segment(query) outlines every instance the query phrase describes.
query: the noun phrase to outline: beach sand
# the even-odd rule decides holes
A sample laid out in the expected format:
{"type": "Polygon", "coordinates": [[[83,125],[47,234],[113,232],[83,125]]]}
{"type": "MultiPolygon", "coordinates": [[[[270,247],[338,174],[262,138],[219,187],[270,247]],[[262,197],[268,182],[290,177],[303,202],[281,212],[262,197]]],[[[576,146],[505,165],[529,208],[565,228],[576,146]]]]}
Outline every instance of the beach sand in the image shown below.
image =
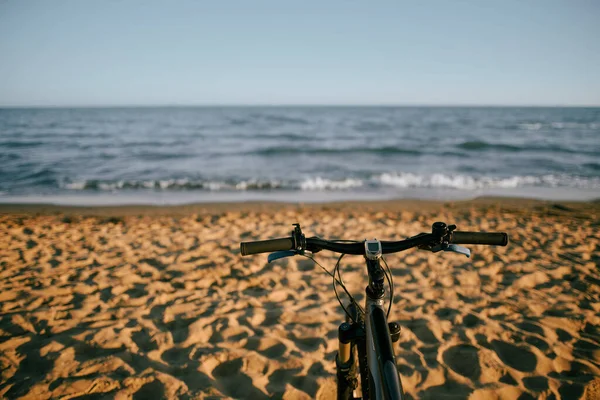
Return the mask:
{"type": "MultiPolygon", "coordinates": [[[[89,208],[15,205],[0,205],[0,398],[238,398],[335,399],[335,357],[337,349],[337,330],[344,317],[331,286],[331,278],[305,257],[288,258],[267,265],[265,255],[240,257],[239,242],[288,236],[293,222],[300,222],[307,236],[352,239],[373,238],[398,240],[430,229],[431,223],[439,220],[457,224],[460,230],[506,231],[511,236],[508,247],[471,246],[472,258],[450,253],[433,254],[415,249],[385,258],[393,271],[396,296],[390,319],[402,325],[400,340],[394,345],[405,391],[414,398],[435,399],[600,398],[600,203],[558,203],[511,199],[485,199],[454,203],[407,201],[306,205],[265,203],[148,207],[89,208]]],[[[343,259],[342,275],[350,292],[363,301],[367,275],[361,257],[349,256],[343,259]]],[[[323,251],[315,257],[330,270],[338,257],[323,251]]]]}

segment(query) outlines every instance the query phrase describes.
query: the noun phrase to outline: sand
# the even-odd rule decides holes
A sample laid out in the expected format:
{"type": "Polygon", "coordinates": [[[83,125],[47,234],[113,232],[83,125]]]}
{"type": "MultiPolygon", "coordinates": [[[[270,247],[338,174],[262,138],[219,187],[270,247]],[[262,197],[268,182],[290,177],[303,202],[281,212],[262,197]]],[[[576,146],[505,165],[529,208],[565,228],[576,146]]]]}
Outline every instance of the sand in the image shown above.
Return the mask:
{"type": "MultiPolygon", "coordinates": [[[[265,255],[240,257],[238,242],[286,236],[294,222],[301,223],[306,234],[330,238],[360,239],[364,238],[401,239],[430,229],[430,223],[439,220],[457,224],[460,230],[508,231],[511,241],[508,247],[470,246],[474,257],[413,250],[386,258],[394,274],[396,296],[390,319],[402,325],[401,339],[394,346],[407,398],[440,399],[600,398],[600,316],[599,229],[600,203],[557,203],[502,199],[450,203],[408,201],[311,205],[235,204],[158,207],[89,208],[6,205],[0,207],[0,398],[236,398],[335,399],[335,360],[338,326],[344,319],[331,287],[331,278],[308,260],[297,256],[267,265],[265,255]]],[[[341,273],[350,291],[362,301],[367,274],[359,256],[345,257],[341,273]]],[[[322,251],[315,257],[331,270],[337,256],[322,251]]]]}

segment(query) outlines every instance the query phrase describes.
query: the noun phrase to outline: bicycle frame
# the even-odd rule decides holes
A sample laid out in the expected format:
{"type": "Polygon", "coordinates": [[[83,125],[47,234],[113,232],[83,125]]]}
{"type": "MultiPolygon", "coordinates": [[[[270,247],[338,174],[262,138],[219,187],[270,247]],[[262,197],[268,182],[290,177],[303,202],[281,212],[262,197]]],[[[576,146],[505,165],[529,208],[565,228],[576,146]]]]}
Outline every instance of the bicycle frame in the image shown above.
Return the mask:
{"type": "Polygon", "coordinates": [[[338,384],[338,399],[354,399],[353,393],[356,389],[358,384],[356,377],[356,352],[360,371],[362,395],[364,400],[369,399],[403,399],[403,393],[399,375],[397,370],[392,343],[392,336],[399,336],[399,326],[394,323],[394,332],[390,332],[383,306],[385,292],[383,282],[383,270],[378,260],[372,260],[366,259],[369,276],[369,284],[366,289],[365,312],[364,321],[355,307],[351,307],[354,320],[352,324],[346,323],[340,325],[339,334],[339,350],[336,360],[338,384]]]}

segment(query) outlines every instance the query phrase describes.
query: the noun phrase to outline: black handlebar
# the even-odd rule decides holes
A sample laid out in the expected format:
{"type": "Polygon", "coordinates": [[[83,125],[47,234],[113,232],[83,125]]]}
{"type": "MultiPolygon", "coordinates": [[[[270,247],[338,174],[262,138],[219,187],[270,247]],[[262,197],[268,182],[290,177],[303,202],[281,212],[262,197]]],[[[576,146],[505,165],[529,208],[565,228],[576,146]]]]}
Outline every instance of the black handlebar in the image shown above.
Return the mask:
{"type": "Polygon", "coordinates": [[[451,243],[458,244],[476,244],[489,245],[506,246],[508,243],[508,236],[506,233],[498,232],[464,232],[456,231],[452,232],[451,239],[451,243]]]}
{"type": "MultiPolygon", "coordinates": [[[[445,239],[446,243],[463,244],[476,244],[506,246],[508,243],[508,235],[505,233],[447,231],[444,237],[431,233],[418,235],[414,237],[399,241],[381,241],[382,249],[383,254],[395,253],[415,247],[421,247],[433,246],[438,244],[445,239]]],[[[355,255],[365,255],[364,242],[344,243],[326,240],[316,237],[305,239],[305,249],[312,252],[317,252],[321,250],[329,250],[334,252],[355,255]]],[[[294,243],[301,242],[292,237],[259,241],[245,242],[241,243],[241,252],[242,256],[255,254],[296,249],[294,243]]]]}
{"type": "Polygon", "coordinates": [[[242,256],[247,255],[263,253],[278,251],[289,250],[293,249],[293,242],[292,238],[288,237],[289,238],[283,238],[267,240],[260,241],[244,242],[241,243],[241,252],[242,256]]]}

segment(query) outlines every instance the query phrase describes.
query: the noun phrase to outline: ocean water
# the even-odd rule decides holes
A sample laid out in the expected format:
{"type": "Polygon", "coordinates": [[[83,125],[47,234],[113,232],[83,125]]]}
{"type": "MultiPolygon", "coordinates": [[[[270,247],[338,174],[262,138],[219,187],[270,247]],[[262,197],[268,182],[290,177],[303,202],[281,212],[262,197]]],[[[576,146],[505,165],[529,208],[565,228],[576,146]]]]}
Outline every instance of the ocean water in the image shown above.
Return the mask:
{"type": "Polygon", "coordinates": [[[336,107],[166,107],[156,108],[0,109],[0,202],[43,202],[84,204],[167,203],[252,200],[315,201],[351,199],[430,198],[470,198],[489,195],[585,200],[600,198],[600,108],[336,107]]]}

